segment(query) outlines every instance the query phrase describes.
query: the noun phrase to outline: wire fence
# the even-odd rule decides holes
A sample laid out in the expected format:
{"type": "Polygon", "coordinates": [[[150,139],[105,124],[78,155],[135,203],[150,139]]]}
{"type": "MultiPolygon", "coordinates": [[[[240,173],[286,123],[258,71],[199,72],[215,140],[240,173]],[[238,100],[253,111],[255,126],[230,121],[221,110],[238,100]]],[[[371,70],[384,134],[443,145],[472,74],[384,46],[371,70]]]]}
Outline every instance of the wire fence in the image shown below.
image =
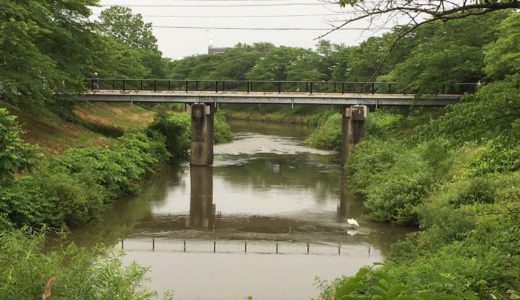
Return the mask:
{"type": "Polygon", "coordinates": [[[370,256],[372,250],[370,246],[363,245],[302,242],[270,241],[208,240],[191,240],[156,238],[139,239],[130,239],[122,240],[119,245],[122,250],[129,251],[175,252],[202,253],[235,253],[274,254],[309,255],[333,255],[338,256],[361,255],[366,254],[370,256]]]}

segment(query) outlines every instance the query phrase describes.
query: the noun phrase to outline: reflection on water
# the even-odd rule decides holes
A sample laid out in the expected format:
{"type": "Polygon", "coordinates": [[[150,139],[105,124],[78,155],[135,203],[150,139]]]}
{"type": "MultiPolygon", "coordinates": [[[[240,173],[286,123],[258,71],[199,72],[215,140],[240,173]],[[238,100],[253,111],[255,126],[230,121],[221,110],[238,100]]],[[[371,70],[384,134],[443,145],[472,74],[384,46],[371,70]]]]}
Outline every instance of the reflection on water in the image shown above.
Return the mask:
{"type": "Polygon", "coordinates": [[[390,245],[403,236],[407,229],[368,222],[364,217],[360,204],[349,195],[340,165],[335,154],[306,147],[302,141],[307,129],[282,125],[248,124],[238,123],[232,125],[237,139],[229,144],[215,146],[215,162],[213,167],[190,167],[187,163],[174,166],[156,174],[144,185],[142,193],[134,199],[120,204],[101,223],[74,233],[74,239],[86,244],[93,242],[115,243],[122,238],[150,241],[152,237],[167,240],[205,241],[209,245],[215,239],[220,244],[236,241],[258,241],[288,243],[308,243],[335,245],[347,245],[352,251],[345,256],[322,259],[331,265],[320,267],[314,263],[322,258],[297,258],[287,253],[276,258],[272,255],[244,258],[242,254],[214,254],[129,252],[127,258],[151,266],[153,288],[161,290],[172,288],[177,290],[178,299],[238,299],[237,295],[247,296],[248,291],[245,277],[250,277],[266,287],[264,292],[259,288],[250,288],[256,299],[299,299],[317,296],[311,282],[315,275],[323,274],[327,278],[353,273],[362,265],[382,260],[390,245]],[[268,284],[276,287],[275,274],[260,270],[264,265],[286,270],[285,284],[287,289],[286,297],[274,296],[268,284]],[[210,298],[192,281],[194,277],[212,282],[205,284],[215,287],[210,298]],[[347,235],[346,218],[355,218],[361,225],[356,235],[347,235]],[[237,280],[230,266],[237,262],[243,263],[244,269],[237,280]],[[234,290],[224,288],[229,280],[236,280],[234,290]],[[302,289],[300,284],[290,285],[298,281],[308,282],[309,289],[302,289]],[[161,271],[168,264],[172,270],[161,271]]]}
{"type": "Polygon", "coordinates": [[[208,229],[213,228],[215,219],[215,206],[213,203],[213,174],[211,166],[191,166],[190,171],[191,186],[190,195],[190,211],[189,218],[186,225],[187,228],[200,229],[208,229]]]}

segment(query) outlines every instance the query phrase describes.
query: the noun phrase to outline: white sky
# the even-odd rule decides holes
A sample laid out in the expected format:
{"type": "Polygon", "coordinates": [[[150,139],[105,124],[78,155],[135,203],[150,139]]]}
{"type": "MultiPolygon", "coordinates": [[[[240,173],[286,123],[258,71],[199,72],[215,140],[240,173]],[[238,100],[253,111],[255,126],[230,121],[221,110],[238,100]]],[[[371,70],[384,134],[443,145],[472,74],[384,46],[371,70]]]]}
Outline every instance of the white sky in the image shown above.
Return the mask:
{"type": "MultiPolygon", "coordinates": [[[[239,43],[269,42],[273,44],[309,48],[314,48],[317,42],[316,38],[327,31],[263,31],[204,29],[210,27],[271,28],[330,28],[332,23],[339,24],[349,16],[345,14],[330,16],[281,17],[258,18],[250,17],[233,18],[225,16],[260,16],[293,15],[298,14],[311,15],[331,14],[345,12],[336,4],[326,4],[319,0],[147,0],[101,0],[100,5],[125,5],[130,7],[134,13],[141,13],[146,22],[151,22],[154,26],[153,31],[158,40],[159,48],[166,57],[176,58],[207,53],[208,45],[212,39],[214,47],[231,47],[239,43]],[[195,26],[204,28],[196,29],[162,28],[159,26],[195,26]],[[265,6],[245,7],[245,5],[278,5],[287,3],[292,4],[304,3],[309,5],[265,6]],[[205,7],[178,7],[180,6],[207,6],[205,7]],[[188,16],[204,16],[200,18],[186,17],[188,16]],[[149,7],[135,7],[141,5],[149,7]]],[[[370,36],[383,34],[381,30],[351,30],[347,31],[335,31],[325,38],[335,43],[342,43],[348,45],[358,44],[370,36]]],[[[367,23],[360,21],[346,28],[367,28],[367,23]]],[[[92,9],[96,16],[106,7],[92,9]]]]}

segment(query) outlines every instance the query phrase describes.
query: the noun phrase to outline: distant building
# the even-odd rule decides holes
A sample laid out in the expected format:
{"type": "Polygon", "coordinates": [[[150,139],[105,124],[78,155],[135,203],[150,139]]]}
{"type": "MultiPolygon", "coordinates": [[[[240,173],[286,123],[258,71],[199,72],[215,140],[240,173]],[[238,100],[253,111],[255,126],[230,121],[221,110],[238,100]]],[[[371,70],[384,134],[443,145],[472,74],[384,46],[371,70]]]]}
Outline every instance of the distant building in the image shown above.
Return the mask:
{"type": "Polygon", "coordinates": [[[209,47],[208,45],[208,53],[209,55],[221,53],[225,51],[225,50],[229,48],[227,47],[214,47],[210,45],[209,47]]]}

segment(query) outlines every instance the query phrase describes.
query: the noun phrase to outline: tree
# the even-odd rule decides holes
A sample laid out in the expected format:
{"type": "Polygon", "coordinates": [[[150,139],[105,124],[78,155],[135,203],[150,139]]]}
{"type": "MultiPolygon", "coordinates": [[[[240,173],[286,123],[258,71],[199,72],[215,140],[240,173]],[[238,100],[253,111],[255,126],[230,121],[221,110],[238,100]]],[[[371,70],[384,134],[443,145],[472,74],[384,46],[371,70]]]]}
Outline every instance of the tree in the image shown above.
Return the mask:
{"type": "Polygon", "coordinates": [[[99,20],[99,25],[103,33],[104,33],[114,38],[118,41],[131,47],[151,51],[158,51],[157,40],[152,31],[152,24],[144,22],[141,14],[134,14],[130,8],[121,6],[111,6],[111,7],[102,11],[99,20]]]}
{"type": "MultiPolygon", "coordinates": [[[[484,77],[484,48],[487,44],[496,40],[499,25],[502,20],[507,17],[507,13],[502,11],[486,15],[476,19],[465,19],[455,20],[446,24],[439,22],[431,23],[417,29],[412,37],[408,37],[410,47],[408,55],[401,61],[393,64],[388,75],[378,78],[387,81],[395,81],[400,82],[401,86],[412,92],[447,92],[454,91],[453,83],[468,82],[476,82],[484,77]]],[[[395,48],[394,54],[400,53],[395,48]]]]}
{"type": "Polygon", "coordinates": [[[88,18],[90,11],[87,5],[94,5],[98,2],[93,0],[47,1],[16,1],[0,0],[0,25],[0,97],[8,101],[19,104],[49,101],[52,95],[56,92],[78,88],[81,84],[89,65],[90,56],[89,50],[92,40],[88,18]]]}
{"type": "Polygon", "coordinates": [[[485,49],[485,71],[487,75],[495,78],[496,79],[501,79],[508,75],[518,74],[520,71],[520,29],[520,13],[512,13],[509,17],[503,20],[499,27],[500,29],[499,38],[494,43],[490,43],[485,49]]]}
{"type": "Polygon", "coordinates": [[[517,0],[506,0],[486,1],[476,0],[462,1],[440,0],[423,1],[419,0],[396,1],[384,0],[369,1],[361,0],[339,0],[340,6],[349,8],[348,13],[352,13],[353,16],[340,25],[336,26],[334,30],[345,26],[356,21],[368,19],[371,23],[377,19],[384,18],[388,20],[408,20],[407,25],[410,25],[412,31],[416,28],[424,24],[434,21],[439,20],[444,22],[468,17],[482,15],[499,10],[520,8],[520,2],[517,0]]]}

